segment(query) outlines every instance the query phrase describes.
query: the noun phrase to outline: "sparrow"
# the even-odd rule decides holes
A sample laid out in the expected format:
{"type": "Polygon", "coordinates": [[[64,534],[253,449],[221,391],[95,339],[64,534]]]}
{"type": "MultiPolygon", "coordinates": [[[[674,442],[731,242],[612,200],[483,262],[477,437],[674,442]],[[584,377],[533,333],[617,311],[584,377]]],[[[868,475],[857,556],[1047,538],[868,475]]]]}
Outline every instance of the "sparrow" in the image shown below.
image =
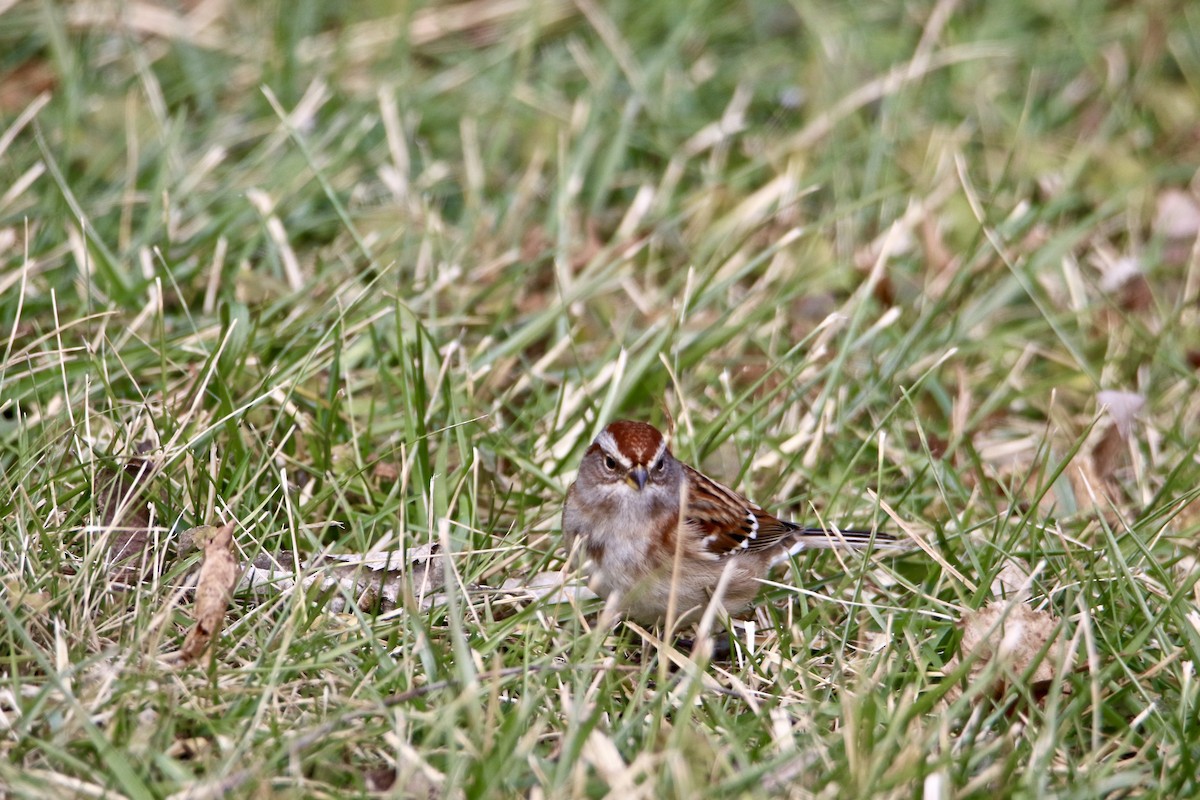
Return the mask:
{"type": "Polygon", "coordinates": [[[751,605],[770,570],[801,550],[815,548],[864,548],[895,543],[895,537],[881,532],[806,527],[774,517],[736,492],[674,458],[666,439],[653,425],[621,419],[606,426],[583,455],[577,478],[568,491],[562,514],[562,528],[566,550],[582,558],[591,589],[603,598],[612,599],[627,618],[648,625],[664,623],[673,607],[675,622],[697,617],[708,606],[725,571],[730,572],[719,604],[732,615],[751,605]]]}

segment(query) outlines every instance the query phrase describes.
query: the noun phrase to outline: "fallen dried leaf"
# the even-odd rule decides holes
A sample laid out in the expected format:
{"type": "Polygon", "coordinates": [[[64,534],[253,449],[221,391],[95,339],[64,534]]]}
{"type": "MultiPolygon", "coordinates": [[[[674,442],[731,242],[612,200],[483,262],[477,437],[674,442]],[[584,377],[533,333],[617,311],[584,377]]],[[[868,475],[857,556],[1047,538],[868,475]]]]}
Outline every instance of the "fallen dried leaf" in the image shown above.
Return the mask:
{"type": "Polygon", "coordinates": [[[1102,291],[1115,298],[1118,306],[1127,311],[1142,311],[1152,306],[1153,294],[1149,283],[1138,259],[1131,257],[1115,258],[1103,265],[1099,286],[1102,291]]]}
{"type": "MultiPolygon", "coordinates": [[[[300,562],[300,583],[307,588],[316,584],[318,592],[331,595],[326,609],[332,613],[341,613],[346,607],[345,595],[350,595],[361,608],[378,606],[385,611],[396,608],[406,591],[421,605],[429,605],[441,596],[444,586],[443,557],[437,544],[427,543],[402,550],[365,554],[333,554],[300,562]]],[[[285,552],[276,555],[260,554],[247,569],[242,582],[255,594],[273,594],[291,589],[297,582],[295,553],[285,552]]]]}
{"type": "Polygon", "coordinates": [[[1131,432],[1133,423],[1137,415],[1145,405],[1145,398],[1140,394],[1121,391],[1105,390],[1097,393],[1097,401],[1100,407],[1107,411],[1119,429],[1122,436],[1128,438],[1131,432]]]}
{"type": "Polygon", "coordinates": [[[220,528],[206,526],[192,531],[192,540],[203,545],[204,555],[195,590],[195,625],[188,634],[177,656],[182,663],[190,663],[206,651],[222,623],[234,588],[237,584],[240,572],[240,567],[233,552],[233,537],[234,523],[230,523],[220,528]]]}
{"type": "Polygon", "coordinates": [[[1111,419],[1111,423],[1091,450],[1091,459],[1093,472],[1101,481],[1108,482],[1112,480],[1116,469],[1127,450],[1127,443],[1131,437],[1136,416],[1145,404],[1145,398],[1137,393],[1105,390],[1097,394],[1098,405],[1104,410],[1111,419]]]}
{"type": "Polygon", "coordinates": [[[1031,574],[1028,564],[1022,559],[1014,557],[1006,560],[991,582],[990,589],[992,596],[996,598],[1015,598],[1019,600],[1024,600],[1029,596],[1031,580],[1031,574]]]}
{"type": "MultiPolygon", "coordinates": [[[[241,572],[238,586],[255,596],[272,596],[291,591],[297,586],[327,597],[325,609],[330,614],[342,613],[351,602],[361,607],[391,611],[409,602],[425,610],[445,603],[445,555],[438,543],[425,543],[398,550],[361,554],[323,554],[308,560],[291,551],[258,554],[241,572]]],[[[486,598],[496,603],[492,612],[502,616],[532,601],[550,604],[575,603],[596,597],[579,581],[555,571],[535,574],[526,578],[508,578],[500,588],[473,583],[466,584],[465,588],[473,597],[486,598]]],[[[195,548],[206,548],[214,528],[203,526],[179,534],[177,548],[182,555],[195,548]]]]}
{"type": "Polygon", "coordinates": [[[1195,196],[1184,190],[1172,188],[1164,190],[1158,197],[1155,216],[1152,226],[1152,232],[1165,240],[1162,256],[1163,263],[1172,266],[1183,266],[1189,263],[1196,238],[1200,230],[1200,203],[1195,196]]]}
{"type": "Polygon", "coordinates": [[[964,659],[973,659],[968,676],[968,683],[977,682],[992,663],[999,663],[1003,668],[990,677],[996,694],[1002,694],[1010,680],[1023,677],[1039,696],[1044,696],[1060,663],[1064,672],[1071,668],[1069,653],[1064,653],[1059,637],[1059,620],[1048,612],[1034,610],[1023,603],[991,602],[979,611],[967,612],[959,622],[963,632],[959,655],[948,666],[955,667],[964,659]]]}
{"type": "Polygon", "coordinates": [[[1188,192],[1173,187],[1164,191],[1158,196],[1153,229],[1156,234],[1171,240],[1193,240],[1200,232],[1200,202],[1188,192]]]}
{"type": "Polygon", "coordinates": [[[1126,449],[1126,438],[1120,435],[1119,428],[1115,425],[1110,425],[1091,451],[1091,474],[1105,484],[1113,480],[1114,474],[1126,449]]]}
{"type": "Polygon", "coordinates": [[[126,461],[119,469],[97,467],[94,481],[95,507],[99,529],[111,533],[107,556],[109,575],[116,583],[131,584],[143,579],[147,565],[142,556],[151,540],[152,517],[148,492],[150,480],[155,471],[154,463],[140,456],[150,448],[149,442],[138,446],[139,456],[126,461]]]}
{"type": "Polygon", "coordinates": [[[53,599],[50,594],[45,592],[29,591],[24,588],[21,579],[16,577],[0,579],[0,587],[7,596],[6,601],[10,608],[16,609],[23,606],[35,615],[45,614],[53,604],[53,599]]]}
{"type": "Polygon", "coordinates": [[[379,480],[381,484],[388,484],[393,483],[399,479],[401,473],[399,465],[395,463],[378,460],[373,463],[372,472],[375,478],[379,480]]]}
{"type": "Polygon", "coordinates": [[[213,742],[203,737],[183,737],[175,740],[167,749],[165,754],[169,757],[178,761],[188,761],[196,759],[213,750],[213,742]]]}
{"type": "Polygon", "coordinates": [[[0,113],[11,115],[18,113],[32,103],[41,93],[53,91],[59,81],[58,73],[50,59],[30,58],[0,77],[0,113]]]}
{"type": "Polygon", "coordinates": [[[932,216],[926,216],[921,219],[919,228],[920,244],[923,251],[927,268],[934,273],[941,273],[955,265],[955,258],[951,249],[946,245],[943,233],[936,219],[932,216]]]}
{"type": "Polygon", "coordinates": [[[428,543],[401,552],[396,551],[363,555],[331,555],[316,563],[349,588],[357,598],[360,606],[370,607],[382,600],[385,608],[394,608],[406,585],[416,597],[421,599],[441,592],[444,584],[444,565],[438,544],[428,543]]]}

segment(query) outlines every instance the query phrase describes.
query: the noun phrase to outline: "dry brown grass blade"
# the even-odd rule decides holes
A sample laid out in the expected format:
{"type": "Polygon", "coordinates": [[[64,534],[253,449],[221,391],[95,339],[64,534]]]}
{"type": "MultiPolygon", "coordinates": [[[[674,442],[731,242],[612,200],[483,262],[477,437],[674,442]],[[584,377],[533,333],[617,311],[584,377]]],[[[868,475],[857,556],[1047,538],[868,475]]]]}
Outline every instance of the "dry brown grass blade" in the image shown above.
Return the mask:
{"type": "Polygon", "coordinates": [[[194,534],[195,540],[203,543],[204,557],[197,581],[195,596],[195,624],[175,657],[184,665],[195,660],[207,650],[222,622],[241,570],[233,551],[233,538],[234,522],[219,528],[208,526],[194,534]]]}
{"type": "Polygon", "coordinates": [[[474,46],[483,46],[499,40],[510,33],[523,20],[535,14],[539,25],[545,27],[556,25],[577,13],[575,6],[566,0],[532,3],[527,0],[468,0],[468,2],[432,5],[409,14],[377,18],[358,23],[337,34],[322,34],[311,37],[299,45],[298,52],[304,61],[311,62],[327,59],[337,52],[344,41],[354,41],[354,51],[346,55],[358,64],[370,62],[395,45],[402,25],[408,25],[406,37],[409,44],[418,47],[428,47],[459,36],[467,37],[474,46]]]}
{"type": "Polygon", "coordinates": [[[866,493],[869,500],[874,503],[889,516],[897,527],[935,562],[944,570],[973,592],[978,588],[977,583],[969,579],[957,569],[935,548],[927,540],[926,536],[916,526],[903,518],[887,503],[871,490],[867,489],[866,493]]]}
{"type": "Polygon", "coordinates": [[[215,24],[221,17],[214,9],[203,9],[201,14],[182,14],[177,10],[147,2],[114,3],[100,2],[71,4],[67,11],[67,22],[70,27],[86,31],[109,30],[131,35],[183,41],[195,47],[224,52],[229,51],[229,37],[215,24]]]}
{"type": "Polygon", "coordinates": [[[976,44],[969,46],[949,46],[931,54],[924,54],[908,63],[899,64],[884,74],[856,88],[803,128],[786,142],[785,152],[803,152],[809,150],[832,133],[840,122],[862,108],[894,93],[930,73],[957,64],[981,59],[1006,58],[1011,54],[1007,48],[976,44]]]}

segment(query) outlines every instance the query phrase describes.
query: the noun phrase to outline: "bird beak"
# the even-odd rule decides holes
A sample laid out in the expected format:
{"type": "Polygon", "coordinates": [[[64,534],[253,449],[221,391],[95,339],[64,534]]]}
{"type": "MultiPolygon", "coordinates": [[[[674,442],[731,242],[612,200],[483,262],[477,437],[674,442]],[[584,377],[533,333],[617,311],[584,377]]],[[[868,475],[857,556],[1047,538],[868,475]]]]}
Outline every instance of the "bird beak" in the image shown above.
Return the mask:
{"type": "Polygon", "coordinates": [[[643,489],[648,479],[648,472],[646,468],[642,466],[637,466],[630,471],[627,476],[627,481],[631,483],[639,491],[643,489]]]}

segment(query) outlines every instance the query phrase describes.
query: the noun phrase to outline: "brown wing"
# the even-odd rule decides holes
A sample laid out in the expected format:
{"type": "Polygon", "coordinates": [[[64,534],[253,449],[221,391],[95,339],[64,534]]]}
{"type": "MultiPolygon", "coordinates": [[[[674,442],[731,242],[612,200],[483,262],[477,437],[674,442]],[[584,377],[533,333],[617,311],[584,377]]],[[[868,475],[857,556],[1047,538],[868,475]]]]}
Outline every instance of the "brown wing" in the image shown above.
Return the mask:
{"type": "Polygon", "coordinates": [[[723,558],[737,553],[765,550],[778,545],[781,540],[799,530],[799,526],[777,519],[729,488],[709,479],[690,467],[684,465],[687,488],[685,523],[688,529],[698,540],[698,550],[715,559],[723,558]]]}
{"type": "Polygon", "coordinates": [[[826,530],[820,527],[806,527],[776,518],[732,490],[706,477],[684,464],[687,489],[685,527],[696,539],[696,551],[716,560],[744,552],[755,552],[777,548],[776,558],[784,559],[804,549],[824,549],[835,548],[866,549],[871,547],[889,549],[901,546],[895,536],[886,532],[855,529],[826,530]]]}

